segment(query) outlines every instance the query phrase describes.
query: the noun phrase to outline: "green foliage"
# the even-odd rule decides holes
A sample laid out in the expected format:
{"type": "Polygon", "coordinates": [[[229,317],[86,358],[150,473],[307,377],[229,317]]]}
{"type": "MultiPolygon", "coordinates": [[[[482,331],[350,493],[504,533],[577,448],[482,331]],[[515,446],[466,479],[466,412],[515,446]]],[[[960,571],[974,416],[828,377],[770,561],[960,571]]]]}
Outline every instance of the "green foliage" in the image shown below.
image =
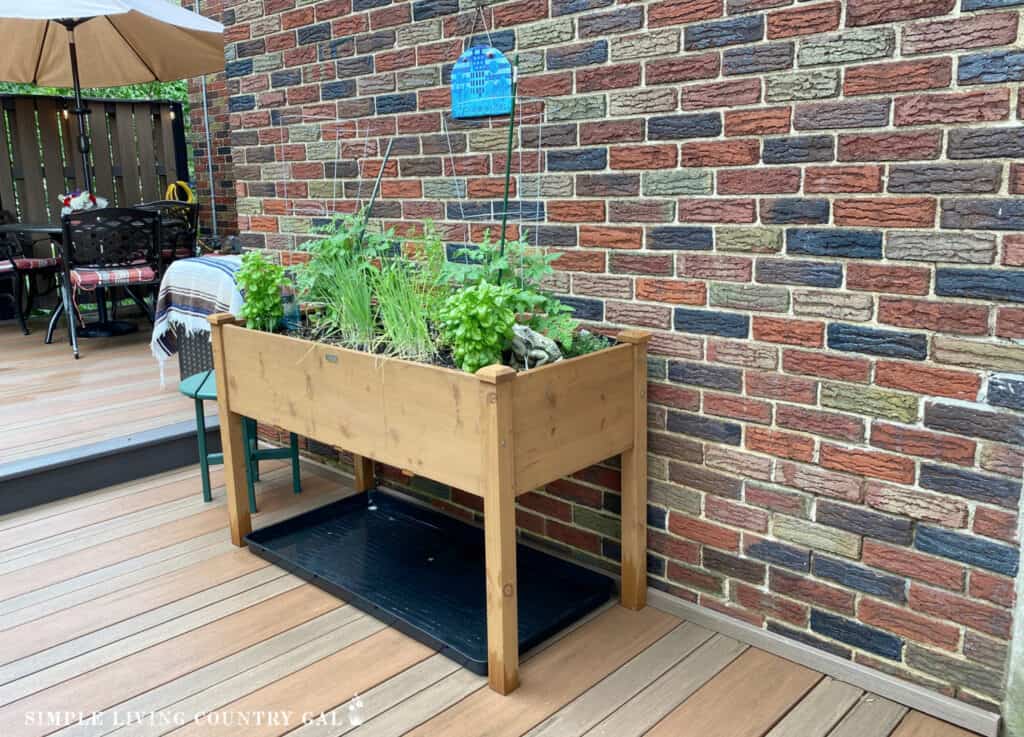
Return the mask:
{"type": "Polygon", "coordinates": [[[244,295],[244,303],[240,314],[250,328],[269,332],[273,332],[283,316],[283,306],[281,296],[281,290],[285,283],[285,274],[283,266],[267,261],[262,251],[253,250],[245,253],[242,258],[242,265],[236,275],[236,280],[244,295]]]}
{"type": "MultiPolygon", "coordinates": [[[[82,90],[83,97],[99,99],[171,100],[188,104],[188,80],[179,80],[168,82],[154,82],[106,88],[91,88],[82,90]]],[[[0,82],[0,94],[27,94],[49,96],[73,96],[73,90],[65,88],[41,87],[26,83],[0,82]]]]}
{"type": "Polygon", "coordinates": [[[424,288],[420,280],[420,273],[412,263],[395,259],[383,263],[379,270],[375,270],[372,282],[377,303],[379,320],[385,345],[390,352],[401,357],[416,360],[427,360],[437,353],[429,323],[429,306],[432,292],[424,288]]]}
{"type": "Polygon", "coordinates": [[[455,361],[464,371],[474,372],[485,366],[501,362],[503,351],[511,339],[516,312],[515,308],[518,288],[511,284],[495,285],[485,280],[471,286],[466,286],[450,295],[446,300],[440,314],[442,335],[452,348],[455,361]]]}
{"type": "Polygon", "coordinates": [[[590,332],[585,330],[581,330],[576,335],[570,347],[568,347],[565,353],[565,357],[570,358],[584,355],[598,351],[608,347],[610,344],[608,338],[599,334],[590,332]]]}
{"type": "Polygon", "coordinates": [[[526,233],[519,239],[507,241],[502,255],[499,242],[493,242],[488,230],[479,246],[460,248],[454,253],[455,261],[447,264],[447,275],[453,283],[461,285],[473,285],[483,281],[495,284],[505,280],[517,281],[524,289],[536,291],[540,289],[543,279],[553,273],[552,264],[559,258],[558,254],[546,254],[541,250],[531,247],[524,241],[526,233]]]}

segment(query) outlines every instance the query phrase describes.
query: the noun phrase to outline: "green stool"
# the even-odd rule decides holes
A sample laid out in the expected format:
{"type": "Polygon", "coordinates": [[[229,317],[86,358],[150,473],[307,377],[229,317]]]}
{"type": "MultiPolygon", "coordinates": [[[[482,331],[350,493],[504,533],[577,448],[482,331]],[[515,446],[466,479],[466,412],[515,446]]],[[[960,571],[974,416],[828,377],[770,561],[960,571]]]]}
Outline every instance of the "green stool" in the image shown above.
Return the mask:
{"type": "MultiPolygon", "coordinates": [[[[243,445],[246,450],[246,479],[250,513],[257,513],[254,483],[259,480],[259,460],[290,459],[292,467],[292,480],[294,493],[300,494],[301,486],[297,434],[289,434],[289,448],[260,449],[258,445],[257,427],[255,419],[242,418],[243,445]]],[[[223,464],[223,453],[208,453],[206,444],[204,401],[217,401],[215,371],[209,370],[186,378],[179,384],[179,391],[186,396],[194,399],[197,425],[198,448],[204,501],[208,502],[212,500],[209,472],[210,464],[223,464]]]]}

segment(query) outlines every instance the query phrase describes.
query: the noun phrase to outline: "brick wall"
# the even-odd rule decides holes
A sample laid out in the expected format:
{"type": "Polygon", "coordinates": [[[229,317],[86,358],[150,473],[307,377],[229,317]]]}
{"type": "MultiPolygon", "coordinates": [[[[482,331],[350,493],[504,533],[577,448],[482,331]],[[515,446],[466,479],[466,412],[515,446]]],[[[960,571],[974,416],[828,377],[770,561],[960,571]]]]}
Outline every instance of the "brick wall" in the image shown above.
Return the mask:
{"type": "MultiPolygon", "coordinates": [[[[1024,242],[1024,105],[1020,18],[1024,0],[666,0],[615,4],[612,0],[514,0],[477,8],[454,0],[356,0],[231,2],[228,93],[240,226],[248,245],[289,250],[329,211],[351,210],[378,170],[385,140],[396,140],[376,214],[403,229],[432,217],[454,244],[476,238],[499,215],[506,121],[447,121],[449,67],[471,37],[486,38],[520,60],[522,104],[512,220],[533,220],[531,240],[563,253],[555,286],[584,319],[610,329],[636,325],[653,330],[650,395],[650,583],[657,588],[815,647],[994,710],[1003,699],[1018,559],[1017,522],[1024,450],[1024,242]]],[[[618,471],[610,462],[521,498],[521,531],[581,559],[608,565],[618,557],[618,471]]],[[[479,514],[478,499],[417,478],[410,488],[456,514],[479,514]]]]}
{"type": "MultiPolygon", "coordinates": [[[[201,80],[197,78],[189,81],[189,106],[191,129],[189,139],[193,157],[195,194],[200,205],[199,219],[201,232],[212,233],[212,220],[211,207],[215,207],[219,235],[223,236],[237,233],[238,226],[236,213],[235,186],[232,164],[228,106],[228,88],[224,72],[206,76],[206,116],[204,112],[201,80]],[[211,150],[208,150],[206,132],[207,117],[209,121],[211,150]],[[211,191],[209,166],[212,157],[214,187],[211,191]]],[[[232,28],[235,21],[235,9],[227,9],[233,0],[206,0],[202,2],[183,0],[182,6],[199,12],[232,28]]],[[[229,43],[229,59],[233,29],[229,30],[226,37],[229,43]]]]}

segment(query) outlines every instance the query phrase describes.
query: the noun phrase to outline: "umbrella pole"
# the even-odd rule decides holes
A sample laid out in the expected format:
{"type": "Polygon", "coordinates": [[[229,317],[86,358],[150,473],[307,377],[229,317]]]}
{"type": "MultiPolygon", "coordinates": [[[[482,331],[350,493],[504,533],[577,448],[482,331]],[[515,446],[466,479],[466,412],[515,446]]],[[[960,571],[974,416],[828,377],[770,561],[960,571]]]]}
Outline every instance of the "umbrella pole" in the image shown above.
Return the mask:
{"type": "Polygon", "coordinates": [[[69,38],[69,46],[75,105],[74,112],[77,118],[78,132],[78,146],[82,159],[84,183],[84,189],[92,192],[92,180],[89,157],[90,143],[86,132],[85,117],[90,111],[83,105],[76,47],[74,35],[74,29],[81,21],[73,19],[59,21],[68,30],[69,38]]]}

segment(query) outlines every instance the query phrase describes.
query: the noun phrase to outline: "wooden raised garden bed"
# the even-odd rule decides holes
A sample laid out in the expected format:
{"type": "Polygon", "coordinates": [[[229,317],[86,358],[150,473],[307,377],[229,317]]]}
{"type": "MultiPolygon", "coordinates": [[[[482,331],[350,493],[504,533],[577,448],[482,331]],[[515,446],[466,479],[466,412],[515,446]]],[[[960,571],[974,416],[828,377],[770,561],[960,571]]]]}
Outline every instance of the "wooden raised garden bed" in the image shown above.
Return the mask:
{"type": "Polygon", "coordinates": [[[649,335],[636,330],[619,334],[619,345],[521,373],[502,365],[484,367],[475,374],[356,351],[296,338],[246,329],[229,314],[210,317],[226,475],[227,498],[232,543],[243,546],[252,527],[247,502],[240,418],[249,417],[351,452],[354,456],[357,492],[373,487],[373,460],[397,467],[483,498],[486,570],[488,675],[491,688],[505,694],[518,686],[518,667],[515,497],[620,453],[622,469],[622,605],[636,610],[645,606],[647,453],[646,348],[649,335]]]}

